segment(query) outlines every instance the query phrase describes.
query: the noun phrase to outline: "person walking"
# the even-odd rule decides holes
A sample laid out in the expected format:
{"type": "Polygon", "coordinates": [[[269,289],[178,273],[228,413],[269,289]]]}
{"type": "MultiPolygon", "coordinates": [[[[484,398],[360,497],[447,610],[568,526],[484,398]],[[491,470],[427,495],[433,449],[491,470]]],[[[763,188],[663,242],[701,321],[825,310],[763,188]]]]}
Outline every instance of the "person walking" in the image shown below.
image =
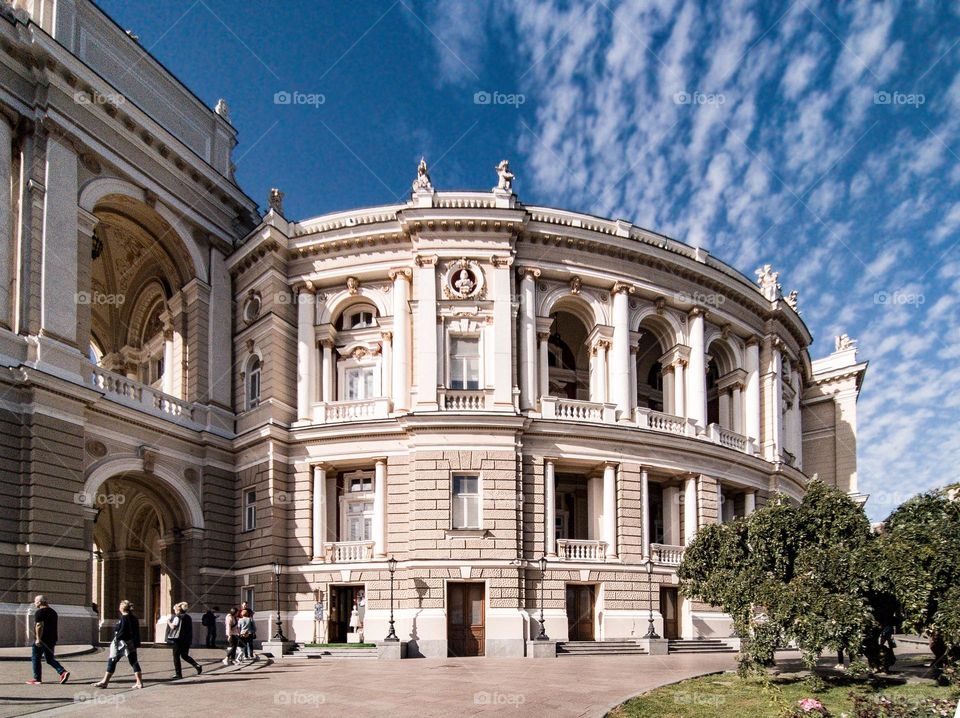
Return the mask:
{"type": "Polygon", "coordinates": [[[240,633],[238,625],[237,608],[231,606],[225,618],[225,630],[228,648],[222,664],[229,665],[238,661],[237,651],[240,638],[240,633]]]}
{"type": "Polygon", "coordinates": [[[177,680],[182,678],[181,658],[196,669],[198,675],[202,674],[202,666],[189,656],[189,652],[192,642],[192,619],[187,612],[188,605],[185,601],[174,605],[174,614],[167,620],[167,634],[166,641],[171,645],[175,672],[173,679],[177,680]]]}
{"type": "Polygon", "coordinates": [[[201,623],[206,629],[206,633],[205,648],[216,648],[216,623],[217,615],[214,611],[219,611],[219,607],[212,610],[208,607],[207,611],[202,615],[201,623]]]}
{"type": "Polygon", "coordinates": [[[254,660],[254,642],[256,638],[256,625],[249,609],[242,609],[238,626],[240,634],[240,641],[242,648],[242,655],[241,660],[254,660]]]}
{"type": "Polygon", "coordinates": [[[32,649],[32,666],[33,678],[25,682],[30,685],[42,685],[42,659],[57,672],[61,684],[66,683],[70,676],[70,672],[61,665],[55,657],[55,649],[58,638],[58,616],[56,611],[50,607],[44,595],[37,595],[34,600],[36,610],[34,614],[34,643],[32,649]]]}
{"type": "Polygon", "coordinates": [[[127,600],[122,600],[119,605],[120,617],[115,627],[113,638],[110,645],[110,652],[105,673],[103,679],[93,685],[99,688],[107,688],[120,659],[125,655],[134,673],[135,679],[134,688],[139,689],[143,688],[142,673],[138,660],[137,651],[141,644],[138,618],[133,614],[133,604],[127,600]]]}

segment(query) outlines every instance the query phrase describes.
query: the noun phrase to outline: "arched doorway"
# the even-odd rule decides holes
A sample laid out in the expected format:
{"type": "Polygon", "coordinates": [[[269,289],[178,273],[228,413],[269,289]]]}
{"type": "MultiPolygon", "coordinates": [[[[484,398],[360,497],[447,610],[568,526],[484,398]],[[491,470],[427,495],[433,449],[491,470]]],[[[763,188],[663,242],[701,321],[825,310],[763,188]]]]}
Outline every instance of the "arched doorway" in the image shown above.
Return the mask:
{"type": "Polygon", "coordinates": [[[590,329],[578,315],[564,309],[560,309],[552,314],[552,331],[548,340],[549,395],[579,400],[590,400],[590,356],[587,340],[590,329]]]}
{"type": "Polygon", "coordinates": [[[91,539],[93,544],[92,597],[100,616],[100,640],[109,640],[120,600],[131,600],[141,623],[143,641],[163,641],[162,631],[156,628],[160,618],[170,614],[174,603],[182,600],[190,603],[193,612],[202,592],[196,567],[199,563],[202,522],[182,494],[182,490],[155,474],[138,471],[122,471],[105,480],[91,477],[85,499],[96,511],[91,539]]]}

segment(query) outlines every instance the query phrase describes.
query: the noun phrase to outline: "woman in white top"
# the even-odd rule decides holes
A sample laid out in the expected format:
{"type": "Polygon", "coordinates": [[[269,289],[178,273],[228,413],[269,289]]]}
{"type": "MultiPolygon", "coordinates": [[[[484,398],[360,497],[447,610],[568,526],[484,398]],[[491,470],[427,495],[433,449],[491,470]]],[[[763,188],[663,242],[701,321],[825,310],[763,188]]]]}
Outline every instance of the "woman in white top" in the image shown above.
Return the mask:
{"type": "Polygon", "coordinates": [[[236,662],[237,647],[238,647],[240,635],[238,618],[237,617],[238,611],[236,607],[231,607],[225,619],[225,627],[228,645],[226,656],[223,660],[223,665],[228,665],[232,662],[236,662]]]}

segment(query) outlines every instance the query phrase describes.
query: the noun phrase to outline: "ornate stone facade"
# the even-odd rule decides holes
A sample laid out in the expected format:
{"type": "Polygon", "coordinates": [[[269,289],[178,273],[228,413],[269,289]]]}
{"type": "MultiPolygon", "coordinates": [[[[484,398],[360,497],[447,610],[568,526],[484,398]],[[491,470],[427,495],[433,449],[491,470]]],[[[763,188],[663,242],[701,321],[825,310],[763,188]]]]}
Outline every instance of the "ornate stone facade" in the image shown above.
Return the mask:
{"type": "Polygon", "coordinates": [[[414,654],[523,655],[543,605],[548,635],[559,640],[639,639],[651,612],[660,635],[728,637],[726,617],[676,594],[676,565],[700,526],[749,514],[777,491],[798,500],[812,474],[856,494],[856,399],[865,369],[848,341],[825,359],[810,361],[810,334],[769,266],[758,271],[759,285],[700,250],[631,224],[525,204],[513,192],[513,174],[503,161],[491,192],[445,192],[434,188],[423,161],[409,202],[294,221],[284,217],[281,192],[272,191],[266,216],[228,179],[234,131],[223,113],[204,108],[175,81],[151,88],[121,87],[124,75],[95,53],[96,41],[143,60],[149,73],[164,70],[89,3],[76,2],[75,24],[94,40],[82,47],[27,18],[0,18],[3,88],[20,88],[0,119],[0,172],[12,182],[14,202],[0,207],[3,228],[0,310],[3,491],[17,511],[0,519],[0,573],[13,588],[0,614],[1,635],[25,641],[32,594],[44,592],[61,611],[66,640],[92,637],[122,597],[135,601],[152,637],[154,620],[181,599],[195,611],[250,599],[273,634],[274,561],[281,563],[281,609],[285,633],[299,641],[347,639],[353,602],[362,607],[365,639],[385,637],[390,613],[388,558],[398,559],[394,580],[396,632],[414,654]],[[30,105],[37,52],[49,82],[45,107],[30,105]],[[132,99],[110,105],[74,101],[78,93],[132,99]],[[198,116],[183,128],[163,113],[170,106],[198,116]],[[324,621],[313,622],[316,602],[324,603],[324,621]],[[111,136],[109,152],[96,138],[111,136]]]}

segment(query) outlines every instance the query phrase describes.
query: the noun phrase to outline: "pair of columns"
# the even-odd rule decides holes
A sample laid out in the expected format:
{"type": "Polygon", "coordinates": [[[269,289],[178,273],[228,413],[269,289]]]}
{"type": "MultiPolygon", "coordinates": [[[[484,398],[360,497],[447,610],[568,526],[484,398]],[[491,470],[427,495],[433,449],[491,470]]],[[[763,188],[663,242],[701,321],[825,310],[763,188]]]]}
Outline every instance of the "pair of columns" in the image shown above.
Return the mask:
{"type": "MultiPolygon", "coordinates": [[[[327,466],[321,464],[312,466],[312,541],[311,552],[313,558],[323,557],[329,529],[328,522],[327,466]]],[[[387,475],[387,462],[385,458],[376,459],[374,478],[374,514],[372,532],[374,558],[381,558],[386,555],[387,475]]]]}
{"type": "MultiPolygon", "coordinates": [[[[597,512],[597,502],[593,497],[597,494],[592,485],[588,487],[588,500],[591,505],[587,510],[591,529],[591,537],[606,543],[606,558],[611,559],[617,558],[617,465],[613,463],[606,463],[603,470],[602,478],[589,479],[593,482],[602,481],[599,501],[602,513],[597,512]],[[598,515],[600,520],[596,524],[598,515]]],[[[556,484],[555,469],[556,459],[547,457],[544,461],[544,497],[545,501],[544,528],[544,542],[546,556],[556,556],[556,484]]]]}

